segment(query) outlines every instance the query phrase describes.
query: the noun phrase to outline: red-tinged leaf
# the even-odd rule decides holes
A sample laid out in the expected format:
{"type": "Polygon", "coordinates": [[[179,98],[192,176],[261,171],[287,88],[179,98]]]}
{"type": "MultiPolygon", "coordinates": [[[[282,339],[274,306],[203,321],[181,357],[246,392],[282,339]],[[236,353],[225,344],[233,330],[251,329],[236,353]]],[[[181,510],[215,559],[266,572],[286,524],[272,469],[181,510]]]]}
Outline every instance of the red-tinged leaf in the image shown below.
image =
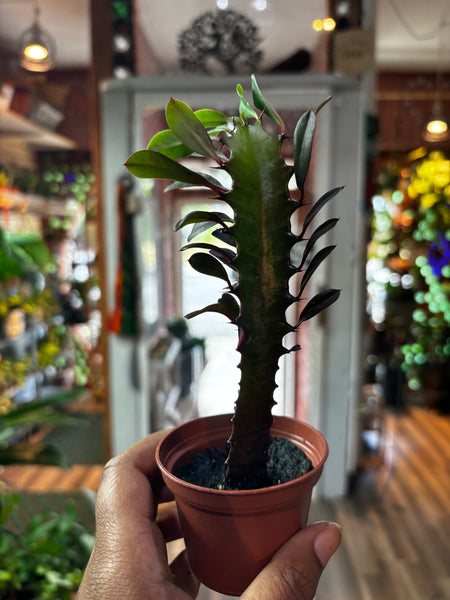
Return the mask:
{"type": "MultiPolygon", "coordinates": [[[[201,174],[205,180],[210,184],[209,187],[213,189],[222,193],[227,191],[218,180],[206,173],[201,174]]],[[[198,184],[185,183],[179,182],[174,182],[166,187],[163,192],[165,192],[177,189],[181,189],[192,188],[198,187],[198,184]]]]}
{"type": "MultiPolygon", "coordinates": [[[[218,224],[210,221],[208,222],[203,222],[195,223],[192,228],[187,238],[187,241],[190,242],[194,239],[199,235],[212,228],[218,224]]],[[[219,236],[215,235],[215,230],[211,234],[218,239],[222,238],[219,236]]],[[[220,232],[226,233],[224,229],[219,229],[220,232]]],[[[221,241],[227,241],[226,239],[221,241]]],[[[229,238],[232,237],[228,235],[229,238]]]]}
{"type": "Polygon", "coordinates": [[[175,226],[175,232],[187,225],[199,223],[204,223],[209,222],[213,224],[219,224],[226,228],[226,223],[231,223],[234,221],[225,213],[214,211],[193,211],[178,221],[175,226]]]}
{"type": "Polygon", "coordinates": [[[309,211],[306,216],[303,223],[302,231],[299,237],[301,238],[309,225],[313,219],[316,215],[326,203],[336,196],[345,186],[341,186],[332,189],[327,192],[320,197],[314,204],[309,211]]]}
{"type": "Polygon", "coordinates": [[[228,285],[231,290],[233,287],[229,279],[228,274],[225,268],[221,263],[221,262],[209,254],[203,253],[196,253],[190,257],[188,261],[190,264],[197,272],[224,280],[228,285]]]}
{"type": "Polygon", "coordinates": [[[212,235],[224,243],[225,243],[233,247],[237,246],[235,241],[233,237],[227,230],[223,229],[217,229],[212,232],[212,235]]]}
{"type": "Polygon", "coordinates": [[[302,322],[307,321],[332,304],[340,297],[340,290],[333,289],[329,289],[324,291],[320,292],[309,301],[301,312],[299,320],[295,326],[296,329],[302,322]]]}
{"type": "Polygon", "coordinates": [[[314,230],[309,239],[304,250],[301,263],[299,266],[298,270],[301,270],[305,263],[307,258],[314,246],[318,239],[333,228],[339,220],[338,218],[334,218],[326,221],[322,224],[318,226],[316,230],[314,230]]]}
{"type": "Polygon", "coordinates": [[[299,299],[300,297],[313,274],[326,257],[331,253],[336,246],[332,245],[324,248],[317,252],[306,269],[303,275],[298,296],[299,299]]]}
{"type": "Polygon", "coordinates": [[[217,246],[213,244],[201,242],[196,242],[198,243],[186,244],[179,250],[183,251],[193,249],[207,250],[211,252],[211,254],[226,264],[230,265],[234,261],[236,257],[236,253],[230,249],[217,246]]]}
{"type": "Polygon", "coordinates": [[[316,118],[314,110],[309,110],[301,116],[295,128],[293,141],[294,145],[294,172],[297,186],[302,192],[310,162],[315,128],[316,118]]]}
{"type": "Polygon", "coordinates": [[[213,312],[222,314],[228,318],[234,324],[240,312],[240,308],[238,303],[234,297],[228,293],[224,293],[217,303],[209,305],[200,310],[194,311],[184,316],[189,319],[206,312],[213,312]]]}

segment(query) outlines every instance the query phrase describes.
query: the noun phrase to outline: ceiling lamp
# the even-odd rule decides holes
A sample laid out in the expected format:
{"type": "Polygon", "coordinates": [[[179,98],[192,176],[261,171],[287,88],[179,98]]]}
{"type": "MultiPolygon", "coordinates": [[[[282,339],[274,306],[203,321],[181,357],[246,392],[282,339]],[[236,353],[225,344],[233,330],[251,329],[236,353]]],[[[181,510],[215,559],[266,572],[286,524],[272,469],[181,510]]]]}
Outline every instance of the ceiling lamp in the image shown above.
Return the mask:
{"type": "Polygon", "coordinates": [[[41,26],[39,22],[39,8],[36,2],[35,9],[35,17],[34,22],[31,27],[22,34],[19,41],[20,65],[27,70],[37,72],[45,72],[53,68],[55,57],[55,45],[52,38],[41,26]]]}
{"type": "MultiPolygon", "coordinates": [[[[423,136],[426,142],[442,142],[448,140],[450,136],[448,121],[445,117],[441,100],[444,86],[443,70],[439,68],[439,59],[436,63],[435,88],[435,98],[432,105],[430,119],[426,124],[423,136]]],[[[439,23],[437,35],[438,49],[438,58],[444,58],[442,54],[444,51],[444,28],[450,24],[445,18],[448,7],[443,12],[439,23]]]]}

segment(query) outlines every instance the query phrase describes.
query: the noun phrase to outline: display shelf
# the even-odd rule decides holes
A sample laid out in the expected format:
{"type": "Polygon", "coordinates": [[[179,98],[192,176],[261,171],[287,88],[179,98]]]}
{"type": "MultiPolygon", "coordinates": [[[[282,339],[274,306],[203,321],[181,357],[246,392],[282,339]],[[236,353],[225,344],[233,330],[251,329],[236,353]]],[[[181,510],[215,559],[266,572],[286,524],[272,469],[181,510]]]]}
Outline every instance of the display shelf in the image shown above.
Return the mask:
{"type": "Polygon", "coordinates": [[[45,334],[46,329],[44,325],[39,325],[28,329],[21,335],[14,337],[0,339],[0,354],[3,354],[10,347],[16,355],[22,353],[24,349],[30,346],[34,346],[45,334]]]}
{"type": "Polygon", "coordinates": [[[66,201],[53,198],[48,198],[32,194],[27,194],[9,187],[0,187],[0,209],[15,210],[43,216],[75,216],[83,209],[82,205],[73,200],[66,201]]]}
{"type": "Polygon", "coordinates": [[[75,149],[76,145],[74,141],[33,122],[22,116],[8,109],[6,110],[0,110],[0,137],[3,141],[7,138],[19,138],[25,141],[34,150],[46,149],[65,150],[75,149]]]}

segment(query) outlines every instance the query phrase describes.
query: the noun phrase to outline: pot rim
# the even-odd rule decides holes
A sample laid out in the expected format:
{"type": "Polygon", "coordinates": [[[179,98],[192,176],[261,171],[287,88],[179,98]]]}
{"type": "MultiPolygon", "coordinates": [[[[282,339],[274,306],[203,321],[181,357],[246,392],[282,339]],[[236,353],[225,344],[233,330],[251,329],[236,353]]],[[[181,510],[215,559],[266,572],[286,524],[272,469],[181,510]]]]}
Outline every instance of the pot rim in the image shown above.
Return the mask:
{"type": "MultiPolygon", "coordinates": [[[[275,428],[278,436],[281,436],[281,421],[286,420],[301,423],[302,426],[315,435],[319,435],[323,445],[323,452],[319,461],[317,464],[313,464],[313,468],[305,474],[286,482],[266,487],[247,490],[220,490],[213,488],[208,488],[187,482],[179,478],[170,471],[163,463],[161,456],[161,450],[167,439],[176,431],[193,423],[210,419],[227,418],[232,419],[232,414],[227,413],[225,414],[205,416],[190,420],[168,431],[159,443],[156,449],[156,460],[159,468],[173,483],[186,489],[190,489],[196,493],[211,494],[219,496],[232,497],[237,496],[241,497],[258,495],[263,491],[267,494],[273,494],[290,487],[297,485],[300,480],[306,484],[310,479],[315,479],[313,485],[315,484],[321,473],[329,452],[328,444],[325,438],[321,432],[309,424],[296,418],[283,415],[274,415],[272,428],[275,428]]],[[[315,447],[305,437],[297,436],[297,439],[301,439],[305,444],[304,446],[297,444],[312,461],[312,459],[308,452],[308,445],[315,447]]],[[[292,443],[296,443],[296,439],[291,439],[292,443]]]]}

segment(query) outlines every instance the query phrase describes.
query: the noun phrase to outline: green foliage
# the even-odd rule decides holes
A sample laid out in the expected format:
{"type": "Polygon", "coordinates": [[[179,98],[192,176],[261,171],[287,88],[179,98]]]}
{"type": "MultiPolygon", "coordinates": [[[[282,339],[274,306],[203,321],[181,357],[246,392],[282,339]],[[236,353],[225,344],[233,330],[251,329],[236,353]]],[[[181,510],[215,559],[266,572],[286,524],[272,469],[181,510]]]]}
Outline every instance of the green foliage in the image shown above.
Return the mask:
{"type": "Polygon", "coordinates": [[[36,273],[45,272],[49,267],[52,260],[50,251],[40,236],[35,234],[20,234],[6,233],[0,226],[0,280],[5,280],[11,277],[21,277],[28,276],[32,278],[36,273]]]}
{"type": "Polygon", "coordinates": [[[30,522],[17,531],[11,524],[12,517],[20,507],[20,496],[0,490],[0,598],[14,597],[18,600],[70,600],[74,591],[78,588],[93,546],[93,538],[77,520],[77,515],[73,504],[69,504],[65,512],[60,515],[48,512],[34,515],[30,522]]]}
{"type": "Polygon", "coordinates": [[[169,332],[175,337],[181,340],[182,344],[182,351],[189,350],[196,346],[200,346],[204,350],[205,343],[205,339],[193,336],[190,334],[188,325],[185,319],[181,318],[177,318],[168,323],[167,327],[169,332]]]}
{"type": "Polygon", "coordinates": [[[378,173],[379,192],[373,199],[372,239],[369,248],[369,273],[385,271],[385,281],[369,280],[371,314],[377,325],[381,320],[373,306],[379,305],[379,298],[386,294],[389,300],[384,317],[388,335],[397,313],[405,319],[405,304],[409,303],[409,315],[402,337],[397,333],[391,341],[394,347],[393,356],[401,358],[401,368],[405,375],[409,389],[416,393],[430,385],[431,373],[437,372],[442,374],[443,407],[448,411],[448,403],[445,386],[445,377],[449,374],[450,358],[450,160],[448,152],[434,151],[428,152],[423,148],[407,156],[408,160],[402,163],[391,160],[378,173]]]}
{"type": "Polygon", "coordinates": [[[57,394],[45,400],[31,402],[18,407],[14,407],[5,414],[0,414],[0,465],[6,465],[19,463],[26,464],[40,464],[55,465],[65,468],[69,467],[66,458],[53,446],[42,443],[32,443],[25,441],[17,441],[17,435],[20,431],[33,426],[46,424],[57,425],[64,425],[79,424],[82,420],[54,409],[55,407],[76,398],[84,390],[76,389],[71,391],[57,394]]]}
{"type": "Polygon", "coordinates": [[[239,99],[239,116],[222,120],[218,138],[216,130],[209,130],[186,104],[174,99],[169,100],[166,113],[170,133],[158,134],[149,142],[149,148],[159,147],[157,152],[151,150],[135,152],[126,163],[130,172],[140,177],[174,179],[177,183],[168,188],[190,185],[200,185],[213,191],[233,209],[234,219],[218,212],[194,211],[177,223],[176,229],[193,225],[185,250],[198,250],[189,259],[191,266],[200,273],[223,279],[227,290],[217,302],[187,315],[191,317],[206,312],[220,312],[238,326],[241,378],[239,395],[236,405],[228,461],[228,476],[230,480],[239,479],[247,472],[260,475],[262,486],[264,482],[272,419],[273,395],[279,359],[282,355],[299,347],[287,349],[283,346],[283,337],[333,303],[339,296],[339,290],[324,290],[309,300],[294,325],[286,322],[286,311],[290,305],[303,301],[302,294],[315,271],[335,247],[320,250],[307,262],[319,239],[336,225],[337,219],[330,219],[312,231],[311,224],[318,213],[342,188],[335,188],[320,198],[307,213],[300,236],[291,233],[291,217],[303,205],[304,185],[310,163],[317,113],[326,102],[301,116],[294,131],[294,166],[287,166],[282,155],[282,146],[285,136],[283,120],[263,96],[254,77],[252,77],[253,108],[247,101],[241,84],[236,88],[239,99]],[[167,156],[178,157],[174,152],[175,138],[193,154],[210,158],[232,178],[232,187],[227,189],[217,180],[182,166],[167,156]],[[195,240],[197,234],[208,230],[226,246],[195,240]],[[292,265],[290,259],[293,245],[303,245],[303,257],[299,265],[292,265]],[[300,202],[290,199],[288,184],[294,174],[300,193],[300,202]],[[269,134],[264,127],[263,120],[264,114],[280,127],[280,135],[269,134]],[[301,282],[298,295],[289,292],[289,280],[295,274],[300,274],[301,282]]]}

